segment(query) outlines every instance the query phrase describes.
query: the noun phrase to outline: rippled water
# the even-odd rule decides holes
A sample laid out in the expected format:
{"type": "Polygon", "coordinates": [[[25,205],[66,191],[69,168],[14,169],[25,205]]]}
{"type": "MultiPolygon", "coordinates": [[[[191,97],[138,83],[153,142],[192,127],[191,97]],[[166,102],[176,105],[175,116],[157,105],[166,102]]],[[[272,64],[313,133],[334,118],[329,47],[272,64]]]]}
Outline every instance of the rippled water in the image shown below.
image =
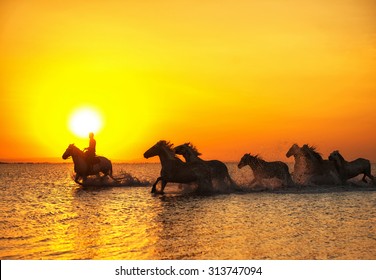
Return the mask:
{"type": "MultiPolygon", "coordinates": [[[[254,192],[207,196],[183,195],[177,186],[166,186],[167,195],[150,195],[150,187],[132,187],[80,188],[72,181],[71,174],[73,168],[72,164],[0,164],[0,259],[7,259],[376,259],[376,188],[356,189],[340,188],[309,192],[302,191],[282,192],[254,192]]],[[[143,180],[153,181],[159,174],[159,164],[116,164],[114,170],[115,175],[124,170],[143,180]]],[[[250,169],[238,170],[235,164],[228,164],[232,177],[239,183],[245,185],[252,177],[250,169]]]]}

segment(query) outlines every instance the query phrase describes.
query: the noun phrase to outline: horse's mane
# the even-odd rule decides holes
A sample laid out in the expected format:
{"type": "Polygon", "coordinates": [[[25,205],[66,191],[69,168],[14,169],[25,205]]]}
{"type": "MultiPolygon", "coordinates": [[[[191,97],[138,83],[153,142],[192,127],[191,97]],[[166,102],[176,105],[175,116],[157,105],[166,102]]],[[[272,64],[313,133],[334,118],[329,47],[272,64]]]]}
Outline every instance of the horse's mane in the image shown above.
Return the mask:
{"type": "Polygon", "coordinates": [[[165,140],[161,140],[156,144],[162,146],[166,149],[167,153],[168,152],[174,157],[176,156],[174,150],[173,151],[174,145],[170,142],[165,140]]]}
{"type": "Polygon", "coordinates": [[[185,145],[189,148],[190,148],[192,152],[193,152],[195,156],[197,156],[201,155],[201,154],[194,145],[189,142],[184,144],[185,145]]]}
{"type": "Polygon", "coordinates": [[[74,144],[70,144],[70,147],[72,147],[77,150],[83,153],[83,151],[74,144]]]}
{"type": "Polygon", "coordinates": [[[253,155],[249,153],[247,155],[254,158],[255,159],[259,161],[264,161],[264,159],[258,154],[253,155]]]}
{"type": "Polygon", "coordinates": [[[303,145],[302,149],[305,154],[305,155],[310,154],[316,158],[317,160],[322,161],[323,159],[320,153],[315,150],[318,149],[314,146],[311,146],[307,144],[303,145]]]}
{"type": "Polygon", "coordinates": [[[77,153],[81,156],[85,155],[84,154],[84,153],[81,149],[76,146],[74,145],[76,144],[70,144],[68,147],[68,149],[73,149],[75,153],[77,153]]]}

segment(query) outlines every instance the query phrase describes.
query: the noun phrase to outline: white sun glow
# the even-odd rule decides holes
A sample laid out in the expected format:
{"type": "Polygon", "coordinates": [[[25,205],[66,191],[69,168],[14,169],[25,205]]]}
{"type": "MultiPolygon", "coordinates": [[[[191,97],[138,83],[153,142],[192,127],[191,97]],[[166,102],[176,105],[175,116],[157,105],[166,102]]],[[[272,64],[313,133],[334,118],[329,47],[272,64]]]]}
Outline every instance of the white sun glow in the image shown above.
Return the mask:
{"type": "Polygon", "coordinates": [[[100,130],[102,126],[102,122],[100,114],[94,109],[90,108],[80,108],[73,112],[69,120],[69,127],[72,132],[76,135],[80,137],[87,137],[90,132],[96,133],[100,130]]]}

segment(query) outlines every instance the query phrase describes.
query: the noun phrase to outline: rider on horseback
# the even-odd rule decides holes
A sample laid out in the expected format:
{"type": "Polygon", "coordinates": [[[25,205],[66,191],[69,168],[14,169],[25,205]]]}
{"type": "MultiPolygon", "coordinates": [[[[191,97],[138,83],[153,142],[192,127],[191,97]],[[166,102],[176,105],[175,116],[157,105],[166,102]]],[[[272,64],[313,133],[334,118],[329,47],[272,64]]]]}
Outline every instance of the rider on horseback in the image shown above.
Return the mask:
{"type": "Polygon", "coordinates": [[[96,141],[94,138],[94,134],[95,133],[91,132],[89,134],[89,147],[88,147],[84,149],[87,163],[88,165],[88,173],[89,173],[93,170],[94,160],[96,156],[96,141]]]}

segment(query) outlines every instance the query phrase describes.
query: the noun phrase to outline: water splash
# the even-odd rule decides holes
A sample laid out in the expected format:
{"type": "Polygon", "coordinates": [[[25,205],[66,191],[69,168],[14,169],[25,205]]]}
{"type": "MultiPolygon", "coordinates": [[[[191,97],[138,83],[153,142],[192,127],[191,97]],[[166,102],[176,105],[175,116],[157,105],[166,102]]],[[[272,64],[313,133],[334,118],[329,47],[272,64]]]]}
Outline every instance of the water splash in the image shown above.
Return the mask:
{"type": "MultiPolygon", "coordinates": [[[[85,182],[80,182],[79,184],[86,187],[90,186],[93,187],[115,187],[136,186],[147,186],[151,184],[151,182],[147,180],[142,180],[136,177],[125,171],[121,171],[119,176],[114,176],[115,180],[112,179],[107,177],[88,177],[85,182]]],[[[74,181],[75,175],[76,174],[72,173],[71,176],[74,181]]]]}

